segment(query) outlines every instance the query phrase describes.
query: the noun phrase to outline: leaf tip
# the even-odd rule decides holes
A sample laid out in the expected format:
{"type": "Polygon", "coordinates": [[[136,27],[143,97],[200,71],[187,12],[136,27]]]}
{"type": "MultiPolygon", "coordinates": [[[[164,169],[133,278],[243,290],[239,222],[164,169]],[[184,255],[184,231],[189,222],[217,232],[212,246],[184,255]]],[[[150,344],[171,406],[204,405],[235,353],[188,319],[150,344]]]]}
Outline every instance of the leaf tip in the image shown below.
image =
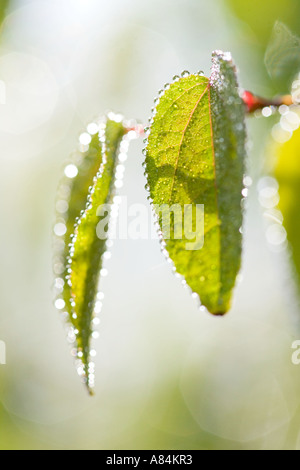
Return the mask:
{"type": "Polygon", "coordinates": [[[87,390],[90,397],[94,397],[95,396],[95,392],[93,388],[90,388],[87,384],[87,390]]]}
{"type": "Polygon", "coordinates": [[[228,311],[227,309],[225,310],[226,309],[214,312],[210,312],[215,316],[218,317],[222,317],[229,312],[228,311]]]}

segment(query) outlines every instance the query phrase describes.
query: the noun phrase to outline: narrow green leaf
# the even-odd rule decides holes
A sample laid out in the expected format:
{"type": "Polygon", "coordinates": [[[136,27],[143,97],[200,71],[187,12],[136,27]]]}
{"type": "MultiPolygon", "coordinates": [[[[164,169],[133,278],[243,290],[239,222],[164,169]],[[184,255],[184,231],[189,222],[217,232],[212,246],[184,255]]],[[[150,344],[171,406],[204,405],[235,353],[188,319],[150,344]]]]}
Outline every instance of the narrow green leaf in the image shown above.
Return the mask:
{"type": "Polygon", "coordinates": [[[275,176],[279,185],[279,194],[280,200],[278,205],[283,217],[283,226],[286,231],[288,240],[291,250],[291,255],[298,283],[298,288],[300,289],[300,227],[299,207],[300,201],[300,128],[293,133],[292,138],[287,142],[281,145],[277,149],[277,155],[275,171],[275,176]]]}
{"type": "Polygon", "coordinates": [[[89,200],[89,206],[80,220],[78,226],[75,231],[75,236],[74,243],[71,249],[70,277],[73,303],[73,323],[78,332],[77,337],[78,350],[82,353],[82,360],[84,367],[84,376],[88,382],[88,388],[93,386],[88,369],[90,354],[90,342],[93,329],[92,322],[95,303],[99,280],[99,275],[102,265],[102,256],[106,250],[106,239],[99,239],[97,232],[97,226],[99,222],[99,218],[98,211],[99,207],[105,204],[112,204],[114,192],[114,177],[117,159],[119,145],[125,133],[123,124],[108,120],[106,125],[105,134],[105,142],[103,142],[103,161],[89,200]],[[74,319],[75,314],[78,318],[74,319]]]}
{"type": "MultiPolygon", "coordinates": [[[[163,244],[178,273],[183,276],[194,293],[199,295],[204,306],[212,313],[218,315],[226,313],[230,307],[232,292],[241,263],[241,237],[240,228],[242,224],[241,195],[243,184],[246,134],[244,120],[245,108],[239,95],[235,69],[229,53],[215,52],[213,56],[212,74],[210,79],[198,74],[192,75],[183,74],[182,78],[173,82],[160,99],[151,123],[150,133],[146,150],[146,169],[150,198],[153,202],[162,234],[163,244]],[[191,249],[191,241],[186,233],[182,233],[182,240],[176,234],[179,222],[174,216],[171,220],[171,232],[168,236],[163,216],[158,206],[180,205],[182,212],[182,226],[185,222],[184,205],[191,205],[196,212],[196,205],[204,205],[204,246],[200,249],[191,249]]],[[[197,227],[193,219],[193,230],[197,227]]],[[[197,233],[198,238],[201,239],[201,233],[197,233]]]]}
{"type": "MultiPolygon", "coordinates": [[[[115,172],[118,161],[119,150],[127,130],[122,122],[117,122],[112,119],[108,118],[100,124],[100,132],[93,137],[79,167],[67,165],[66,170],[67,175],[74,176],[77,168],[78,174],[69,185],[62,185],[63,190],[70,194],[69,199],[69,212],[65,219],[65,246],[59,266],[65,276],[62,296],[58,298],[58,308],[64,309],[67,321],[72,325],[68,334],[70,342],[75,342],[74,354],[77,358],[77,370],[91,393],[94,385],[94,378],[93,367],[90,362],[91,352],[91,340],[93,332],[93,321],[103,255],[106,251],[107,235],[107,223],[100,237],[97,227],[103,215],[107,221],[115,190],[115,172]],[[98,210],[105,205],[106,212],[102,214],[98,210]]],[[[83,141],[90,141],[88,134],[83,134],[83,141]]],[[[62,280],[58,277],[57,281],[62,284],[62,280]]],[[[124,142],[123,147],[128,144],[124,142]]]]}
{"type": "Polygon", "coordinates": [[[65,308],[70,318],[72,314],[72,310],[70,301],[71,297],[71,290],[69,284],[64,282],[68,274],[67,269],[69,253],[69,246],[72,241],[75,225],[77,220],[86,207],[89,189],[93,184],[102,160],[102,146],[99,140],[99,135],[98,124],[94,123],[91,127],[93,134],[84,134],[87,139],[92,141],[87,145],[83,145],[79,143],[81,150],[76,151],[71,162],[65,167],[64,177],[59,187],[56,206],[57,210],[57,214],[56,231],[58,228],[58,237],[56,241],[57,248],[54,264],[54,268],[55,274],[59,276],[56,280],[56,286],[59,292],[63,283],[63,299],[65,303],[65,308]],[[60,236],[66,231],[65,236],[60,236]]]}

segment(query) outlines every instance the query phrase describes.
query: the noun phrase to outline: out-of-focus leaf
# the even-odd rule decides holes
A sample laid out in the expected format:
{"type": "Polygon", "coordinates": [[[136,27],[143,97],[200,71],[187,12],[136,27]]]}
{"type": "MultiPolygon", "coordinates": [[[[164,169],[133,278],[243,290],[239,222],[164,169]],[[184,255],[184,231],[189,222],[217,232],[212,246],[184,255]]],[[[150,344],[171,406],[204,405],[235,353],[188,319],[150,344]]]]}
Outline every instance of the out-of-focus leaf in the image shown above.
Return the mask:
{"type": "Polygon", "coordinates": [[[174,82],[160,99],[151,127],[146,152],[146,169],[150,194],[158,219],[166,250],[178,273],[183,276],[193,292],[199,295],[202,303],[213,314],[224,314],[230,309],[232,292],[240,266],[241,258],[241,237],[240,228],[242,224],[241,194],[243,185],[246,134],[244,120],[245,108],[239,95],[235,69],[229,53],[215,52],[213,56],[212,76],[210,80],[200,75],[191,75],[174,82]],[[204,204],[204,233],[198,233],[199,240],[204,234],[204,246],[200,249],[191,249],[189,240],[183,232],[181,240],[175,234],[179,224],[184,225],[184,205],[192,205],[194,212],[196,206],[204,204]],[[166,228],[159,206],[180,205],[183,219],[179,222],[174,216],[169,238],[166,238],[166,228]]]}
{"type": "Polygon", "coordinates": [[[289,83],[300,69],[300,40],[297,36],[293,35],[289,29],[281,22],[277,21],[274,27],[272,37],[267,48],[265,56],[265,65],[270,76],[274,79],[282,78],[289,83]]]}
{"type": "Polygon", "coordinates": [[[0,5],[0,26],[3,21],[7,12],[8,7],[10,2],[10,0],[1,0],[0,5]]]}
{"type": "MultiPolygon", "coordinates": [[[[298,0],[285,0],[283,3],[282,0],[264,0],[263,2],[259,0],[253,0],[250,2],[245,2],[238,0],[228,0],[227,3],[241,20],[250,27],[256,38],[258,46],[264,51],[270,39],[273,27],[276,21],[280,21],[287,25],[287,27],[300,36],[300,25],[299,21],[300,5],[298,0]]],[[[255,43],[253,45],[255,48],[255,43]]]]}
{"type": "MultiPolygon", "coordinates": [[[[66,199],[59,199],[57,207],[63,207],[64,203],[68,202],[68,210],[63,219],[58,219],[55,228],[56,235],[62,239],[56,241],[60,246],[61,252],[59,257],[55,259],[54,269],[57,275],[63,274],[56,279],[56,288],[60,288],[57,303],[58,309],[63,310],[67,321],[71,326],[67,337],[74,346],[74,354],[77,358],[77,370],[91,393],[94,383],[94,372],[90,360],[90,349],[93,330],[93,320],[103,255],[106,251],[107,236],[107,222],[100,236],[97,227],[102,217],[108,220],[115,190],[115,172],[118,161],[119,147],[127,131],[123,123],[110,118],[106,118],[98,123],[100,131],[93,136],[86,133],[81,136],[81,145],[88,146],[88,150],[78,159],[78,154],[72,164],[67,165],[65,173],[71,182],[64,181],[59,190],[60,196],[64,195],[66,199]],[[103,215],[100,208],[105,207],[103,215]]],[[[94,131],[96,127],[94,123],[91,127],[94,131]]]]}
{"type": "Polygon", "coordinates": [[[279,185],[279,195],[280,197],[279,208],[283,216],[283,225],[287,233],[287,237],[291,250],[292,259],[300,281],[300,219],[299,215],[300,199],[300,130],[296,130],[289,141],[281,145],[278,150],[278,156],[275,171],[275,176],[279,185]]]}
{"type": "MultiPolygon", "coordinates": [[[[299,20],[300,12],[300,4],[299,0],[264,0],[254,0],[249,2],[238,0],[229,0],[223,4],[231,8],[235,15],[242,20],[241,29],[251,42],[249,46],[252,54],[257,54],[257,66],[261,67],[266,50],[271,38],[274,25],[277,21],[283,22],[292,33],[300,36],[300,24],[299,20]],[[250,28],[245,28],[246,24],[250,28]]],[[[272,75],[272,79],[260,69],[260,78],[256,86],[261,86],[261,92],[266,93],[266,85],[269,89],[270,96],[277,94],[287,94],[290,90],[290,84],[288,79],[292,76],[293,70],[287,76],[283,75],[277,76],[272,75]]],[[[247,56],[247,49],[243,52],[247,56]]]]}

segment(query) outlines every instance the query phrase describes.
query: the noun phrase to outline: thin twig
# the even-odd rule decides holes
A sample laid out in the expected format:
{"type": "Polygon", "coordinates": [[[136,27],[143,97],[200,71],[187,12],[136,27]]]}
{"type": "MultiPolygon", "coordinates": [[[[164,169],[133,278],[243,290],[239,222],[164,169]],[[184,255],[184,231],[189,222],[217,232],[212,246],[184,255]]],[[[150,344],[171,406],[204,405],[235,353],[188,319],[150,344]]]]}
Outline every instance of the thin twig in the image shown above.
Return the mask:
{"type": "Polygon", "coordinates": [[[277,108],[283,105],[290,106],[294,103],[291,95],[285,95],[277,97],[273,99],[266,99],[255,95],[248,91],[243,91],[242,98],[247,108],[248,113],[252,113],[257,110],[272,106],[277,108]]]}

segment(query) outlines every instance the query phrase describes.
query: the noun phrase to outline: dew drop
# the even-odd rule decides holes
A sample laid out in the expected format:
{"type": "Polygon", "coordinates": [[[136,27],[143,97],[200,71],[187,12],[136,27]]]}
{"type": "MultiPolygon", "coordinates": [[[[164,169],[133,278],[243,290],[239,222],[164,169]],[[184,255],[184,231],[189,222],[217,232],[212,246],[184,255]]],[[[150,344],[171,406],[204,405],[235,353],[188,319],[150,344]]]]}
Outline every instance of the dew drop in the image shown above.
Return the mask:
{"type": "Polygon", "coordinates": [[[249,188],[244,188],[241,193],[243,197],[246,197],[244,198],[248,197],[249,190],[247,189],[249,188]]]}
{"type": "Polygon", "coordinates": [[[95,305],[95,306],[94,310],[96,314],[99,314],[101,311],[102,307],[102,303],[101,301],[97,301],[95,305]]]}
{"type": "Polygon", "coordinates": [[[56,278],[54,284],[55,282],[55,287],[58,288],[63,288],[64,286],[64,280],[61,278],[56,278]]]}
{"type": "Polygon", "coordinates": [[[99,130],[99,126],[95,123],[91,123],[87,126],[87,130],[90,135],[96,135],[99,130]]]}
{"type": "Polygon", "coordinates": [[[86,132],[80,135],[79,140],[80,144],[84,146],[88,146],[91,142],[92,139],[90,134],[86,132]]]}
{"type": "Polygon", "coordinates": [[[270,107],[266,107],[262,109],[262,113],[261,111],[263,117],[268,117],[272,116],[273,112],[272,108],[270,107]]]}
{"type": "Polygon", "coordinates": [[[68,210],[69,209],[69,205],[67,201],[65,200],[58,200],[56,204],[56,208],[57,212],[61,214],[65,214],[68,210]]]}
{"type": "Polygon", "coordinates": [[[279,108],[279,113],[283,116],[289,113],[289,107],[286,105],[281,105],[279,108]]]}
{"type": "Polygon", "coordinates": [[[74,348],[72,348],[71,351],[71,355],[74,357],[78,356],[77,355],[77,350],[74,348]]]}
{"type": "Polygon", "coordinates": [[[57,223],[54,227],[54,232],[56,236],[60,237],[65,235],[67,231],[67,228],[65,224],[63,223],[57,223]]]}
{"type": "Polygon", "coordinates": [[[61,310],[63,310],[65,307],[65,303],[63,299],[58,299],[55,301],[55,305],[56,309],[61,310]]]}
{"type": "Polygon", "coordinates": [[[114,186],[118,189],[122,188],[123,186],[123,181],[122,181],[119,179],[115,181],[114,186]]]}
{"type": "Polygon", "coordinates": [[[122,152],[118,155],[120,156],[118,157],[120,162],[122,163],[126,162],[127,158],[128,158],[127,153],[122,152]]]}
{"type": "Polygon", "coordinates": [[[111,252],[108,251],[104,253],[103,257],[106,261],[107,260],[111,259],[112,255],[111,252]]]}
{"type": "Polygon", "coordinates": [[[245,176],[243,180],[243,184],[248,188],[252,186],[253,182],[252,178],[249,176],[245,176]]]}
{"type": "Polygon", "coordinates": [[[187,70],[185,70],[181,73],[181,77],[184,78],[188,77],[190,74],[191,73],[187,70]]]}
{"type": "Polygon", "coordinates": [[[65,168],[64,172],[67,178],[71,179],[75,178],[78,174],[78,169],[75,164],[70,164],[65,168]]]}
{"type": "Polygon", "coordinates": [[[55,263],[53,269],[55,274],[59,275],[63,273],[64,271],[64,265],[61,263],[55,263]]]}
{"type": "Polygon", "coordinates": [[[127,135],[128,140],[133,140],[137,139],[138,135],[136,131],[132,130],[128,132],[127,135]]]}

